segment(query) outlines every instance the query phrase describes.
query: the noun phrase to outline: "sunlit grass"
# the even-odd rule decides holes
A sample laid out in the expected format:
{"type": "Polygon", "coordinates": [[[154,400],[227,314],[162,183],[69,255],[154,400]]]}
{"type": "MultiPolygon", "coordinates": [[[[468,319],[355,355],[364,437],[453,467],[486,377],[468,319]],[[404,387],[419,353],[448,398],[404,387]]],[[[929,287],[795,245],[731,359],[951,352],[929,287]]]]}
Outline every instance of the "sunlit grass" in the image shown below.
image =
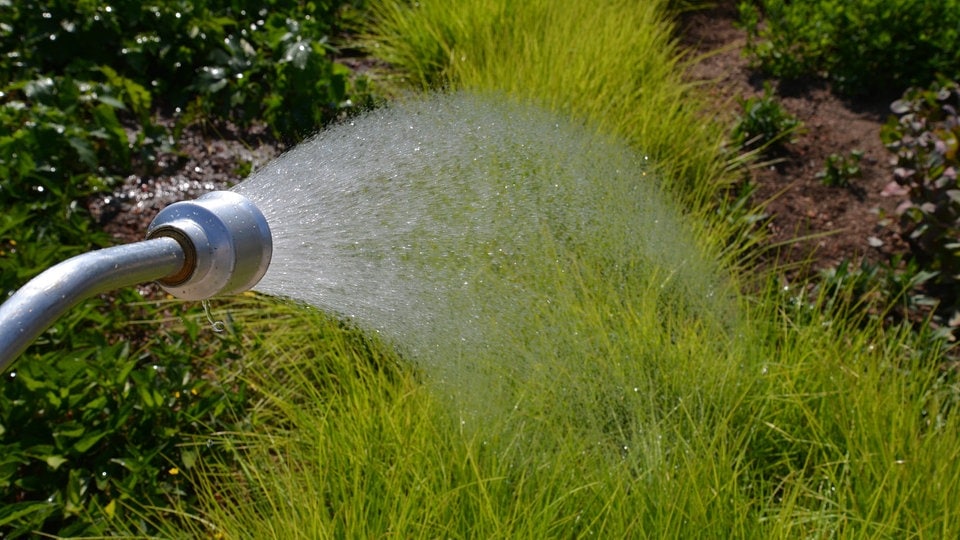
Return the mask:
{"type": "MultiPolygon", "coordinates": [[[[227,538],[424,537],[617,537],[678,538],[703,537],[946,537],[957,529],[953,502],[960,493],[957,422],[949,413],[959,390],[913,334],[871,326],[866,330],[792,306],[771,294],[745,334],[725,343],[709,343],[703,328],[681,328],[644,314],[645,305],[619,314],[617,342],[598,338],[594,355],[579,365],[546,361],[543,373],[516,383],[526,399],[493,421],[478,425],[460,423],[406,361],[393,356],[390,349],[310,309],[253,304],[243,334],[262,337],[249,343],[247,377],[263,398],[249,433],[223,433],[212,440],[235,450],[236,463],[207,463],[199,485],[208,503],[193,535],[212,534],[227,538]],[[674,343],[664,343],[663,323],[674,343]],[[272,314],[258,322],[256,312],[272,314]]],[[[584,316],[574,324],[581,332],[612,328],[589,310],[599,295],[612,294],[601,287],[583,291],[584,299],[574,303],[584,316]]]]}
{"type": "Polygon", "coordinates": [[[404,360],[391,357],[389,348],[362,340],[358,334],[313,311],[259,304],[254,310],[273,314],[259,323],[254,312],[246,312],[245,336],[267,336],[250,344],[246,369],[252,387],[260,389],[263,403],[254,416],[252,433],[225,433],[212,440],[236,450],[237,463],[207,464],[200,485],[210,502],[195,534],[222,534],[226,537],[289,538],[397,535],[403,537],[536,537],[643,534],[657,526],[687,535],[707,525],[718,531],[743,527],[750,513],[729,513],[732,523],[709,523],[727,500],[683,487],[693,482],[739,498],[736,447],[723,442],[736,434],[715,428],[743,397],[750,385],[739,384],[724,347],[703,339],[704,329],[656,319],[656,297],[613,320],[595,310],[596,302],[607,303],[617,291],[601,288],[586,290],[569,306],[581,314],[566,330],[596,336],[600,327],[620,335],[592,340],[591,354],[578,358],[543,358],[542,369],[514,383],[521,398],[515,409],[480,424],[451,414],[404,360]],[[716,369],[706,369],[694,359],[710,355],[716,358],[716,369]],[[661,329],[666,326],[684,347],[671,347],[661,329]]]}
{"type": "Polygon", "coordinates": [[[938,346],[929,338],[902,327],[885,328],[879,320],[865,322],[863,314],[847,307],[826,315],[796,305],[782,308],[771,321],[761,377],[746,409],[735,413],[751,427],[745,449],[755,478],[763,478],[757,502],[761,519],[772,525],[777,537],[938,537],[955,535],[959,525],[951,500],[960,489],[960,477],[950,464],[957,458],[957,419],[950,413],[959,395],[955,375],[941,371],[938,346]]]}
{"type": "Polygon", "coordinates": [[[718,150],[723,138],[723,128],[702,117],[701,99],[683,80],[683,63],[669,15],[670,2],[618,0],[609,2],[484,0],[463,2],[378,0],[370,3],[374,18],[371,52],[403,70],[413,88],[495,90],[586,121],[605,132],[623,137],[658,165],[665,183],[688,202],[710,200],[720,186],[725,159],[718,150]]]}

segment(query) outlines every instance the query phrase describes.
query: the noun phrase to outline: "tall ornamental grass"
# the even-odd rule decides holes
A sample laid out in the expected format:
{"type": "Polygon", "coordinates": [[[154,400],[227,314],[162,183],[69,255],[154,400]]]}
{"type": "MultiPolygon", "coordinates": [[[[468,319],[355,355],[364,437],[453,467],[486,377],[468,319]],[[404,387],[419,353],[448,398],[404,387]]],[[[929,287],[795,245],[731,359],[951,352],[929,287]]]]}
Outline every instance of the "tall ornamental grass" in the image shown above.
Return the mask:
{"type": "MultiPolygon", "coordinates": [[[[954,502],[960,493],[957,422],[950,412],[956,401],[958,386],[942,376],[935,359],[909,331],[887,333],[875,324],[863,328],[853,316],[828,320],[801,307],[783,307],[778,293],[772,293],[755,312],[747,333],[719,346],[691,329],[672,328],[677,342],[667,343],[644,306],[622,315],[617,342],[597,340],[596,356],[581,368],[519,382],[531,399],[478,430],[450,413],[407,360],[394,357],[391,349],[314,311],[261,303],[244,316],[271,314],[245,328],[252,337],[263,324],[270,330],[248,344],[248,381],[262,396],[250,432],[222,433],[202,442],[232,452],[231,461],[204,463],[198,489],[206,503],[204,513],[168,522],[193,523],[170,534],[224,538],[329,538],[346,537],[463,538],[634,537],[641,538],[952,537],[958,529],[954,502]]],[[[581,330],[604,325],[583,300],[581,330]]],[[[584,297],[596,295],[595,282],[587,282],[584,297]]]]}
{"type": "Polygon", "coordinates": [[[701,100],[683,80],[683,61],[675,38],[670,2],[621,0],[590,2],[537,0],[521,2],[498,0],[457,2],[437,1],[410,2],[383,0],[370,3],[373,20],[371,52],[404,71],[412,88],[495,90],[589,122],[605,132],[623,137],[660,167],[665,183],[685,200],[695,204],[712,198],[718,188],[725,162],[718,151],[724,130],[702,117],[701,100]]]}

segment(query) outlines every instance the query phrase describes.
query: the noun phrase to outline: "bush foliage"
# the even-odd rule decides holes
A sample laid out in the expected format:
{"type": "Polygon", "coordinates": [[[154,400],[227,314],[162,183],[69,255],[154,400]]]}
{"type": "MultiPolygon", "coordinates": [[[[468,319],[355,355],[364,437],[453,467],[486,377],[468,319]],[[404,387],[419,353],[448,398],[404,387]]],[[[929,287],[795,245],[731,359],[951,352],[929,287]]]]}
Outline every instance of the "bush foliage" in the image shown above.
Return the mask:
{"type": "Polygon", "coordinates": [[[763,70],[775,76],[790,79],[825,75],[841,93],[854,96],[884,94],[901,91],[910,85],[930,85],[938,72],[954,78],[960,65],[960,0],[816,0],[797,2],[782,0],[748,0],[740,2],[741,21],[748,32],[747,52],[763,70]]]}
{"type": "Polygon", "coordinates": [[[103,81],[102,66],[111,66],[123,81],[130,80],[145,88],[165,106],[172,108],[188,106],[244,124],[254,120],[266,121],[279,134],[308,134],[334,117],[347,102],[349,69],[331,60],[333,50],[328,41],[335,13],[344,2],[337,0],[302,2],[291,0],[250,1],[235,0],[119,2],[91,1],[84,2],[27,0],[8,4],[0,32],[0,85],[37,77],[65,77],[81,80],[103,81]]]}
{"type": "Polygon", "coordinates": [[[23,359],[3,378],[0,391],[0,537],[13,538],[43,533],[64,536],[105,535],[130,526],[142,533],[156,532],[136,517],[147,507],[182,507],[196,501],[190,479],[194,464],[221,448],[196,443],[212,433],[241,427],[233,419],[248,398],[247,388],[224,373],[238,358],[235,333],[216,338],[193,317],[185,317],[185,325],[151,342],[149,348],[132,346],[128,341],[116,340],[96,330],[118,325],[112,311],[97,309],[89,303],[70,313],[36,349],[42,352],[23,359]]]}
{"type": "Polygon", "coordinates": [[[294,140],[315,130],[348,108],[348,69],[334,62],[327,37],[342,1],[332,0],[322,2],[219,0],[188,2],[25,1],[16,3],[0,0],[0,216],[0,247],[5,245],[0,290],[7,291],[21,283],[24,272],[32,274],[56,260],[51,253],[25,253],[27,244],[49,244],[58,258],[107,243],[103,236],[91,235],[83,199],[110,186],[117,177],[129,175],[134,164],[149,171],[154,154],[175,146],[174,133],[154,122],[158,108],[179,113],[181,123],[225,118],[239,123],[266,122],[277,136],[294,140]]]}
{"type": "Polygon", "coordinates": [[[960,83],[943,80],[927,88],[913,88],[906,91],[901,99],[894,102],[891,107],[896,116],[891,118],[882,130],[882,138],[888,148],[896,154],[895,180],[909,200],[899,207],[902,224],[913,253],[924,268],[937,272],[934,282],[941,286],[940,293],[948,305],[956,308],[959,300],[957,286],[960,282],[960,186],[957,176],[960,163],[960,83]]]}

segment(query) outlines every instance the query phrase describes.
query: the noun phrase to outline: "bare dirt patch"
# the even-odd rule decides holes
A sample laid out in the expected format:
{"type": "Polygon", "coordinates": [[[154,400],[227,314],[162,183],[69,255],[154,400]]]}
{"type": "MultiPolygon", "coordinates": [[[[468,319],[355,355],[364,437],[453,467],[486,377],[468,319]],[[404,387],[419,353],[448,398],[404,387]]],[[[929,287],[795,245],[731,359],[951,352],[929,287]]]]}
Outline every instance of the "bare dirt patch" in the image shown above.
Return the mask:
{"type": "Polygon", "coordinates": [[[900,237],[894,211],[900,200],[882,195],[883,189],[892,179],[891,155],[880,140],[880,128],[890,114],[887,102],[882,100],[853,102],[836,97],[822,81],[785,84],[767,79],[751,68],[742,51],[746,41],[746,33],[736,25],[737,13],[735,2],[720,2],[715,7],[683,15],[680,25],[681,41],[693,58],[688,75],[691,81],[703,84],[717,106],[715,113],[734,121],[740,108],[738,99],[762,95],[765,81],[771,83],[782,106],[804,123],[804,128],[782,154],[774,157],[777,162],[748,170],[750,180],[756,187],[752,202],[764,205],[769,218],[767,225],[771,254],[787,265],[789,277],[797,277],[834,266],[845,260],[879,262],[908,249],[900,237]],[[848,187],[828,186],[818,176],[832,154],[848,156],[854,151],[862,152],[860,177],[853,179],[848,187]]]}
{"type": "MultiPolygon", "coordinates": [[[[126,177],[111,193],[100,194],[88,200],[88,208],[104,229],[120,243],[128,243],[142,240],[149,224],[160,210],[173,202],[196,198],[209,191],[227,189],[240,182],[250,171],[258,169],[280,153],[282,145],[272,138],[263,127],[255,127],[245,130],[228,124],[219,126],[192,126],[184,130],[174,151],[160,153],[152,163],[138,165],[139,171],[126,177]]],[[[172,126],[173,120],[165,119],[161,123],[172,126]]]]}

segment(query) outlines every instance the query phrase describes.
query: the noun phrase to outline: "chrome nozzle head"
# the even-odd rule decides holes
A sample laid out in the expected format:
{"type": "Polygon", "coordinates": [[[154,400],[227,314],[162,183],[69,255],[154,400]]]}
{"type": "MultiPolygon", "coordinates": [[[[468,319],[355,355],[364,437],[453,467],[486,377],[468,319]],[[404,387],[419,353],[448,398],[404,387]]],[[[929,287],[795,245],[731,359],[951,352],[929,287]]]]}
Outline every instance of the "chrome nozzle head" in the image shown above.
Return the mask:
{"type": "Polygon", "coordinates": [[[177,202],[164,208],[148,227],[147,238],[166,236],[176,239],[184,250],[185,264],[180,271],[161,280],[160,283],[167,292],[179,298],[191,300],[200,300],[219,295],[236,294],[250,289],[258,283],[268,268],[272,255],[272,236],[264,214],[248,199],[231,191],[214,191],[206,194],[192,201],[177,202]]]}

